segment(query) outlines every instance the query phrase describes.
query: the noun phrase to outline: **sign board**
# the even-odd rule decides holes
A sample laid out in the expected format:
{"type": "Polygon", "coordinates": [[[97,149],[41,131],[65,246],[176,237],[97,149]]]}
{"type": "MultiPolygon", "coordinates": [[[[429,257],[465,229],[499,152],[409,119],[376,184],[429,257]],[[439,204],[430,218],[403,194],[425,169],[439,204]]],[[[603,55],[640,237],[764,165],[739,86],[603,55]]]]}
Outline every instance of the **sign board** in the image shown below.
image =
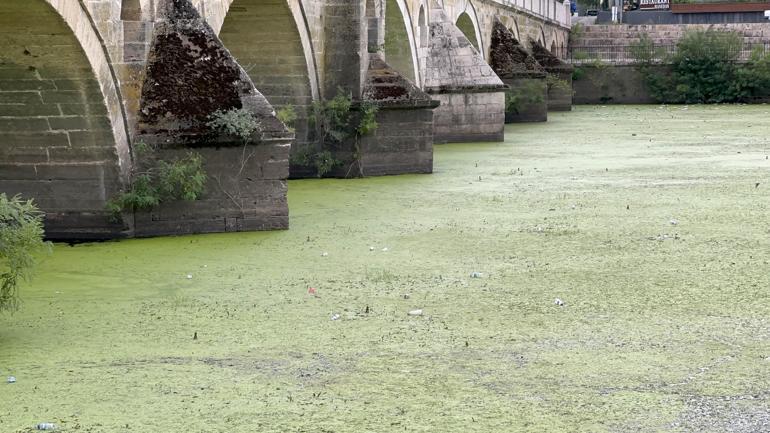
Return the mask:
{"type": "Polygon", "coordinates": [[[640,10],[666,10],[670,9],[670,0],[640,0],[639,7],[640,10]]]}

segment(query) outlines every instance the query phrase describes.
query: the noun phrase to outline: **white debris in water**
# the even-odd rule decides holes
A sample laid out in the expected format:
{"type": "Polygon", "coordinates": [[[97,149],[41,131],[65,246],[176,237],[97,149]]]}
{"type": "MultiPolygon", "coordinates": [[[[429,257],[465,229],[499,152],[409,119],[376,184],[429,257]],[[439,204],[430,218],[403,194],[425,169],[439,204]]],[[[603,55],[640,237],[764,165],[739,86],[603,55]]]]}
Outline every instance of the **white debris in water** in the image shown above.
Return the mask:
{"type": "Polygon", "coordinates": [[[370,246],[369,249],[369,251],[374,251],[375,249],[375,247],[374,246],[370,246]]]}
{"type": "Polygon", "coordinates": [[[328,252],[324,252],[320,255],[323,257],[327,257],[328,256],[328,252]]]}
{"type": "Polygon", "coordinates": [[[675,226],[676,225],[678,224],[678,220],[674,219],[671,219],[670,222],[670,224],[675,226]]]}
{"type": "Polygon", "coordinates": [[[56,430],[57,428],[56,424],[47,422],[42,422],[44,423],[39,423],[36,425],[36,429],[39,430],[47,431],[52,430],[56,430]]]}
{"type": "Polygon", "coordinates": [[[340,314],[334,314],[331,316],[331,320],[334,321],[339,320],[341,318],[340,314]]]}
{"type": "Polygon", "coordinates": [[[190,274],[187,274],[186,278],[188,279],[192,279],[194,277],[190,274]]]}
{"type": "Polygon", "coordinates": [[[17,379],[13,376],[9,376],[7,379],[7,383],[12,384],[12,383],[16,383],[17,379]]]}
{"type": "Polygon", "coordinates": [[[470,278],[482,278],[483,274],[479,272],[473,272],[470,274],[470,278]]]}
{"type": "Polygon", "coordinates": [[[563,301],[559,298],[557,298],[554,300],[554,304],[558,306],[563,306],[565,305],[563,301]]]}
{"type": "Polygon", "coordinates": [[[382,248],[382,252],[387,252],[389,249],[387,247],[383,247],[385,248],[382,248]]]}
{"type": "Polygon", "coordinates": [[[408,315],[411,316],[422,316],[423,314],[423,310],[421,309],[416,309],[408,312],[408,315]]]}

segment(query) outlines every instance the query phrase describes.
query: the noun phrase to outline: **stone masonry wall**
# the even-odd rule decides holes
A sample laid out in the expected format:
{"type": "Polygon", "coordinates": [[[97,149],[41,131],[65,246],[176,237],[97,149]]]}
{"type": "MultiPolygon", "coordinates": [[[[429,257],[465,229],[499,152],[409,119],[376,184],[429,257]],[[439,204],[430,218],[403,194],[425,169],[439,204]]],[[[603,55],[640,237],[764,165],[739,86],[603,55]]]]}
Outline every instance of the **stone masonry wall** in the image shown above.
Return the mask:
{"type": "Polygon", "coordinates": [[[463,142],[501,141],[505,138],[503,136],[505,95],[503,91],[497,92],[479,92],[434,94],[433,97],[440,102],[440,106],[434,110],[434,143],[463,142]]]}
{"type": "Polygon", "coordinates": [[[426,56],[425,91],[441,104],[434,112],[434,139],[436,143],[455,141],[503,141],[505,93],[505,86],[495,73],[459,29],[451,22],[442,9],[433,7],[431,14],[429,49],[426,56]]]}
{"type": "Polygon", "coordinates": [[[106,200],[121,188],[121,164],[112,124],[100,84],[79,41],[57,11],[42,0],[3,0],[0,4],[0,192],[34,199],[46,214],[46,229],[50,237],[77,237],[88,226],[90,237],[107,237],[119,234],[125,227],[110,222],[105,207],[106,200]]]}

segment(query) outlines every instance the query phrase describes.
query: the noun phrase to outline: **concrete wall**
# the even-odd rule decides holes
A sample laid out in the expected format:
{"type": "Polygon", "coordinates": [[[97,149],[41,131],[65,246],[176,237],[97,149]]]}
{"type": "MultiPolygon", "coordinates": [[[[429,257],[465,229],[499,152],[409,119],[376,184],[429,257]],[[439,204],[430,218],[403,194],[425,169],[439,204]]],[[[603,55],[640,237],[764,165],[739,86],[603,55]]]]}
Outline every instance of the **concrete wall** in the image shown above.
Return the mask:
{"type": "Polygon", "coordinates": [[[624,104],[640,104],[655,103],[648,93],[641,75],[633,65],[616,65],[599,67],[585,66],[580,66],[578,74],[580,78],[573,81],[574,97],[573,104],[605,104],[609,103],[624,104]]]}
{"type": "Polygon", "coordinates": [[[655,44],[675,44],[679,41],[686,31],[696,29],[703,30],[710,29],[720,31],[734,31],[743,35],[745,43],[749,44],[770,42],[770,23],[762,24],[726,24],[704,25],[593,25],[583,26],[581,30],[570,42],[570,47],[573,52],[584,49],[585,47],[604,46],[622,47],[631,45],[637,42],[642,35],[647,35],[655,44]]]}

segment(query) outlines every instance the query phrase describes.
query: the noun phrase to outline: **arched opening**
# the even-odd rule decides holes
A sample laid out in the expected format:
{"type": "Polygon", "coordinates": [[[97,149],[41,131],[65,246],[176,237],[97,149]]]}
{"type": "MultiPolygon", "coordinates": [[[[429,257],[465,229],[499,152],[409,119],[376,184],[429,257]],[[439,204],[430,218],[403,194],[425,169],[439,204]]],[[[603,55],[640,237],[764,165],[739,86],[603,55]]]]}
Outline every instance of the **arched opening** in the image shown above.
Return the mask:
{"type": "Polygon", "coordinates": [[[473,21],[470,16],[467,12],[463,12],[457,19],[456,25],[476,49],[476,50],[480,52],[480,43],[477,37],[476,27],[473,21]]]}
{"type": "Polygon", "coordinates": [[[367,0],[366,5],[367,33],[367,41],[368,51],[372,53],[380,52],[382,50],[384,43],[384,20],[382,16],[382,9],[381,0],[367,0]]]}
{"type": "Polygon", "coordinates": [[[417,63],[414,51],[414,40],[411,23],[409,17],[408,11],[402,9],[402,5],[396,0],[387,0],[385,7],[385,30],[384,45],[385,59],[389,65],[414,83],[417,82],[417,63]]]}
{"type": "Polygon", "coordinates": [[[508,27],[512,34],[513,34],[517,41],[521,41],[519,27],[517,22],[514,18],[512,21],[512,25],[508,27]]]}
{"type": "Polygon", "coordinates": [[[557,46],[555,41],[552,41],[551,48],[550,50],[553,55],[557,55],[557,46]]]}
{"type": "Polygon", "coordinates": [[[0,190],[10,195],[21,194],[26,198],[33,198],[48,216],[46,227],[51,236],[75,223],[82,227],[109,226],[104,204],[116,194],[121,185],[120,159],[112,124],[100,83],[82,46],[71,28],[53,7],[43,0],[2,0],[0,4],[0,72],[2,76],[0,83],[0,190]]]}
{"type": "Polygon", "coordinates": [[[305,46],[292,10],[286,0],[271,1],[259,0],[235,0],[227,13],[219,36],[223,43],[246,71],[257,88],[277,111],[291,106],[298,118],[295,126],[298,143],[307,141],[307,117],[314,98],[312,81],[316,78],[311,75],[305,46]]]}
{"type": "Polygon", "coordinates": [[[121,4],[121,20],[132,21],[137,21],[141,20],[141,7],[140,0],[123,0],[121,4]]]}
{"type": "Polygon", "coordinates": [[[426,15],[425,8],[422,4],[419,9],[418,24],[418,38],[420,47],[426,47],[428,44],[429,31],[428,26],[427,16],[426,15]]]}

